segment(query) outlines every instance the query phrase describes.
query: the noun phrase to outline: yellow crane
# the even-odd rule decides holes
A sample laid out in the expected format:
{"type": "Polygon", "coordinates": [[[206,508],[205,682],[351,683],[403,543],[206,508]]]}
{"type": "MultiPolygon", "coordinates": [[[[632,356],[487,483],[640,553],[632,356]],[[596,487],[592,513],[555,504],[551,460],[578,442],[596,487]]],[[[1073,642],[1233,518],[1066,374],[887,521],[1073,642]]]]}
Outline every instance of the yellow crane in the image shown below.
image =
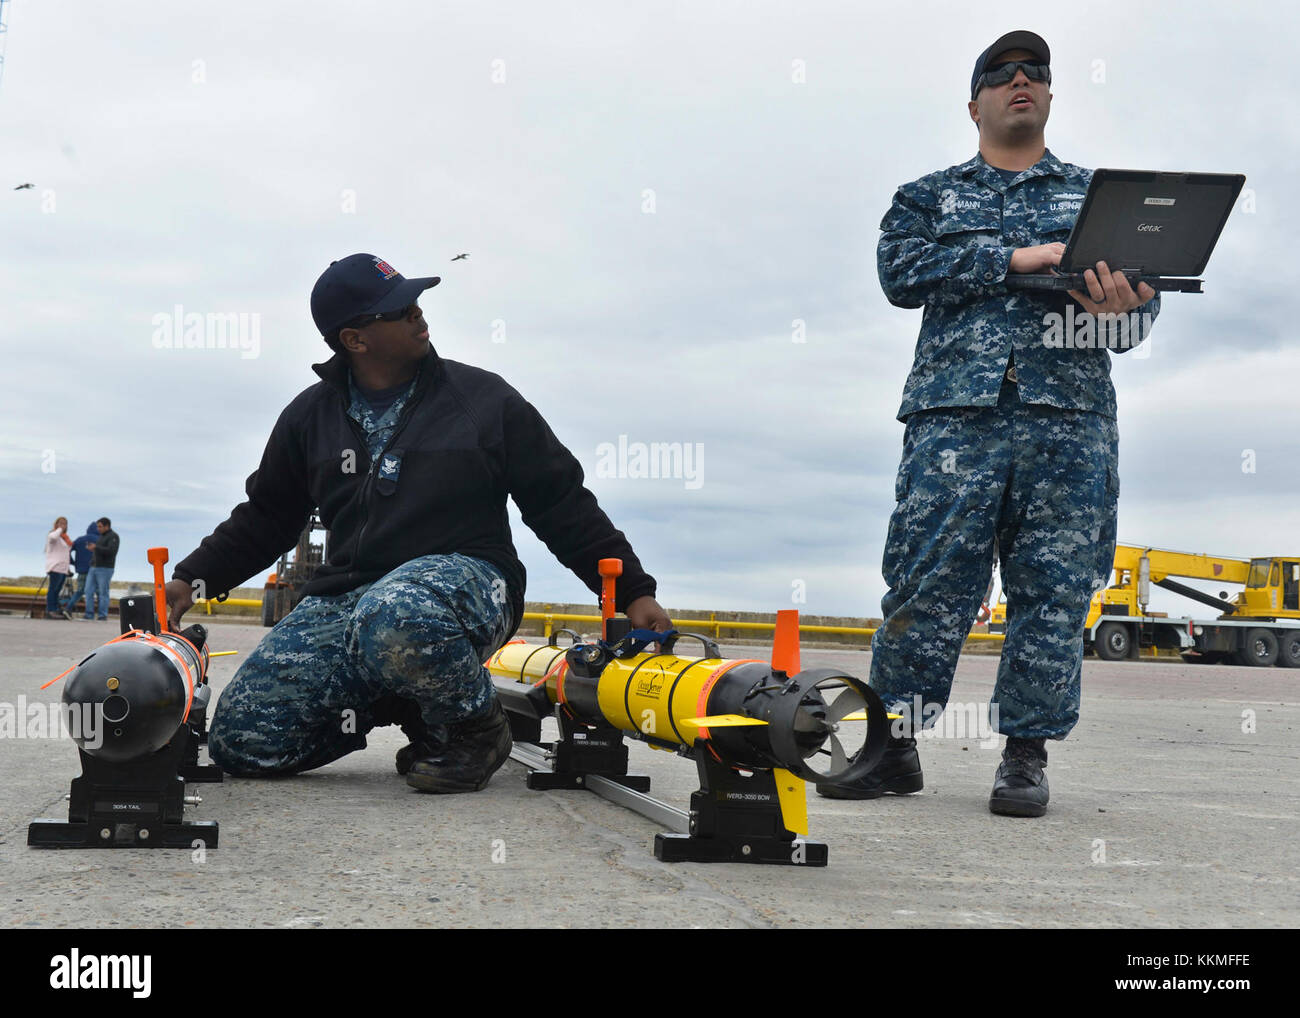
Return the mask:
{"type": "MultiPolygon", "coordinates": [[[[1085,641],[1104,661],[1135,657],[1140,647],[1179,649],[1186,660],[1211,663],[1229,660],[1242,665],[1300,667],[1300,555],[1273,556],[1244,559],[1121,544],[1116,547],[1113,584],[1095,594],[1085,624],[1085,641]],[[1214,619],[1197,619],[1150,612],[1147,607],[1152,584],[1219,610],[1214,619]],[[1182,579],[1214,580],[1243,588],[1230,600],[1226,589],[1218,597],[1178,581],[1182,579]]],[[[990,632],[1006,631],[1006,604],[1001,598],[990,619],[990,632]]]]}

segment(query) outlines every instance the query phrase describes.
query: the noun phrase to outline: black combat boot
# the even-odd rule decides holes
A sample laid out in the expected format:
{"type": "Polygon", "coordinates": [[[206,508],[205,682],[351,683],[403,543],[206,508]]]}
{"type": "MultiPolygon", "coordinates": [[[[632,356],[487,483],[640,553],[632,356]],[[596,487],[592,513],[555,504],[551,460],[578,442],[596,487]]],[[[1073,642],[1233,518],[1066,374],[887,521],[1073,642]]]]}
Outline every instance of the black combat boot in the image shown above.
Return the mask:
{"type": "Polygon", "coordinates": [[[397,751],[395,762],[397,772],[400,776],[407,774],[416,760],[434,758],[445,752],[447,741],[447,730],[445,726],[434,726],[421,735],[407,734],[411,741],[408,745],[397,751]]]}
{"type": "Polygon", "coordinates": [[[1008,737],[989,802],[989,811],[1000,815],[1022,817],[1038,817],[1045,814],[1049,798],[1048,783],[1043,769],[1047,762],[1045,739],[1008,737]]]}
{"type": "Polygon", "coordinates": [[[373,728],[395,724],[399,725],[409,741],[408,745],[397,751],[395,764],[398,775],[407,775],[414,760],[439,756],[446,749],[447,729],[443,725],[425,725],[418,703],[413,699],[389,694],[380,698],[371,705],[370,711],[373,728]]]}
{"type": "Polygon", "coordinates": [[[501,767],[508,758],[513,744],[508,720],[499,702],[494,698],[488,711],[483,715],[446,726],[447,740],[441,752],[433,756],[417,756],[413,746],[411,760],[406,778],[409,785],[422,792],[439,793],[475,792],[486,786],[492,774],[501,767]]]}
{"type": "MultiPolygon", "coordinates": [[[[863,777],[854,782],[841,784],[833,783],[817,785],[818,794],[828,798],[841,799],[874,799],[886,794],[906,794],[922,791],[923,780],[915,738],[900,738],[891,734],[883,756],[876,766],[863,777]]],[[[857,759],[860,754],[854,754],[853,761],[857,759]]]]}

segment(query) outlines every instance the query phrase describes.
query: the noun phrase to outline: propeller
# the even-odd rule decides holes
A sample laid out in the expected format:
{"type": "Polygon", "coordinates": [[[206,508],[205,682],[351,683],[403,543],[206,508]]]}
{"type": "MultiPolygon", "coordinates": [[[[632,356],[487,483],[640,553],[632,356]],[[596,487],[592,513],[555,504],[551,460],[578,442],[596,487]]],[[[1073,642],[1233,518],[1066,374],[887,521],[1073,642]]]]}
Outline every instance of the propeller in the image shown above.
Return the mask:
{"type": "Polygon", "coordinates": [[[796,744],[803,757],[804,776],[817,783],[843,782],[868,771],[883,753],[887,721],[882,702],[868,686],[829,668],[799,674],[803,693],[792,721],[796,744]],[[851,721],[866,721],[865,728],[843,729],[842,725],[851,721]]]}

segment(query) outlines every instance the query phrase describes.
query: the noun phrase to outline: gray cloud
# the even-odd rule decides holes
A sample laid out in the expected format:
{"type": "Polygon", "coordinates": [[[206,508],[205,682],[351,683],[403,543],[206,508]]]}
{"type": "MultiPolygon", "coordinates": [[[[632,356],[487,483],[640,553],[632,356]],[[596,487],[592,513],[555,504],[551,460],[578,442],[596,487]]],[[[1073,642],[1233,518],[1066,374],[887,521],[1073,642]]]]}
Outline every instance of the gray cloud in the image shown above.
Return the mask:
{"type": "MultiPolygon", "coordinates": [[[[586,467],[593,489],[660,581],[664,603],[739,608],[786,607],[794,579],[806,581],[809,611],[874,614],[883,589],[879,564],[903,429],[894,419],[921,316],[886,303],[874,276],[876,228],[897,184],[970,157],[977,143],[964,106],[970,66],[984,39],[1010,28],[963,4],[915,4],[888,11],[845,3],[682,3],[615,10],[599,4],[434,4],[225,4],[160,19],[154,6],[86,6],[72,19],[60,5],[15,2],[0,107],[8,173],[36,189],[1,193],[4,380],[0,573],[39,571],[41,538],[54,516],[111,516],[125,539],[118,575],[145,577],[144,547],[166,543],[179,560],[240,500],[274,419],[327,353],[307,315],[311,283],[332,258],[368,249],[407,273],[445,277],[424,303],[440,353],[499,372],[534,402],[586,467]],[[596,447],[625,433],[632,441],[702,443],[704,484],[596,477],[596,447]],[[159,350],[151,341],[154,317],[182,309],[260,315],[259,357],[228,350],[159,350]],[[806,82],[792,83],[793,60],[805,61],[806,82]],[[41,472],[45,450],[55,450],[57,470],[41,472]]],[[[1205,295],[1167,297],[1149,359],[1114,361],[1121,408],[1121,535],[1168,547],[1291,548],[1296,480],[1292,336],[1296,302],[1286,275],[1296,223],[1290,192],[1300,132],[1290,115],[1296,86],[1273,71],[1293,54],[1268,5],[1243,5],[1188,20],[1170,3],[1146,10],[1167,27],[1159,36],[1113,31],[1129,7],[1112,3],[1088,18],[1042,9],[1031,21],[1055,46],[1051,149],[1077,164],[1245,171],[1256,211],[1234,213],[1208,270],[1205,295]],[[1245,448],[1257,451],[1257,473],[1240,472],[1245,448]]],[[[533,598],[584,599],[584,589],[517,525],[533,598]]]]}

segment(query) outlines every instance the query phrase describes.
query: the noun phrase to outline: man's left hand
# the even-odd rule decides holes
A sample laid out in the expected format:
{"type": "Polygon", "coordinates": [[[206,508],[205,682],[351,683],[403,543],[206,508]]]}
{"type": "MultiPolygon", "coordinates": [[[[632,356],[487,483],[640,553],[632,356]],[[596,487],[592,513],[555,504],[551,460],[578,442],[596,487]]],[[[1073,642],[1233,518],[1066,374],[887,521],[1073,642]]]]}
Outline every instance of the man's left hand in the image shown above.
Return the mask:
{"type": "Polygon", "coordinates": [[[1099,261],[1095,272],[1091,269],[1085,270],[1084,276],[1090,296],[1085,296],[1082,292],[1073,290],[1067,292],[1088,314],[1123,314],[1135,309],[1155,296],[1155,290],[1143,281],[1135,294],[1124,273],[1111,273],[1104,261],[1099,261]]]}
{"type": "Polygon", "coordinates": [[[648,629],[658,632],[665,632],[672,628],[672,622],[664,610],[653,597],[647,595],[636,599],[627,606],[626,614],[635,629],[648,629]]]}

